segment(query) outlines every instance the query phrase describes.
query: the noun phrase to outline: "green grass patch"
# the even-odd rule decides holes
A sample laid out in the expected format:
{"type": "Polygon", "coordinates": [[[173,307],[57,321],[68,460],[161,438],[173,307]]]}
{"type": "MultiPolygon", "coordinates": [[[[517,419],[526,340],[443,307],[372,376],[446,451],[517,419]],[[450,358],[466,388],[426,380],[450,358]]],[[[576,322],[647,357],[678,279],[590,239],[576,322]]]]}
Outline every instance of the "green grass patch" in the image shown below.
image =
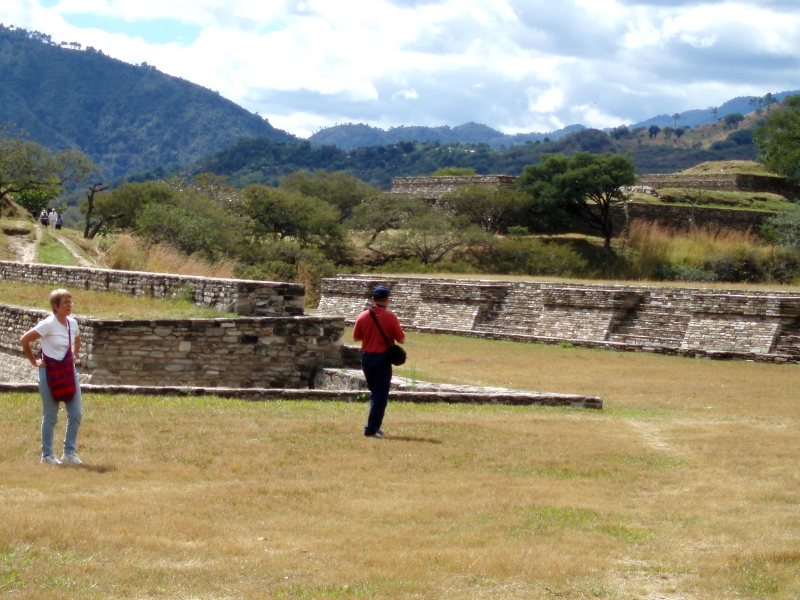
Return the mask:
{"type": "Polygon", "coordinates": [[[40,263],[69,266],[78,266],[79,264],[77,260],[67,248],[62,244],[50,233],[46,231],[43,233],[38,246],[38,260],[40,263]]]}
{"type": "MultiPolygon", "coordinates": [[[[196,306],[184,296],[165,299],[158,299],[124,296],[111,293],[80,290],[70,290],[73,295],[73,307],[74,315],[102,319],[174,319],[236,317],[234,313],[224,313],[211,308],[196,306]]],[[[0,303],[15,306],[50,310],[49,301],[49,294],[56,286],[35,286],[16,283],[0,282],[0,303]]]]}

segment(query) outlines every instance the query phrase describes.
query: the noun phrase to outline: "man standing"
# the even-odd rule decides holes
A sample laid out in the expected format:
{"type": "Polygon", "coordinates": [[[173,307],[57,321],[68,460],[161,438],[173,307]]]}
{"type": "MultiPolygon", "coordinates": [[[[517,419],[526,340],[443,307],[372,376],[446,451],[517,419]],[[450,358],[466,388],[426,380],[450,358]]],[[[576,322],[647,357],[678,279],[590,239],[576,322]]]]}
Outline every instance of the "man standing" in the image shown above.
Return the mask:
{"type": "Polygon", "coordinates": [[[370,410],[367,424],[364,430],[364,436],[382,438],[384,435],[381,426],[388,400],[392,374],[392,366],[385,354],[388,346],[395,342],[402,344],[405,340],[405,335],[396,315],[387,310],[390,292],[385,286],[378,286],[372,291],[373,307],[362,312],[357,319],[353,334],[354,340],[362,343],[362,352],[361,363],[370,393],[370,410]]]}

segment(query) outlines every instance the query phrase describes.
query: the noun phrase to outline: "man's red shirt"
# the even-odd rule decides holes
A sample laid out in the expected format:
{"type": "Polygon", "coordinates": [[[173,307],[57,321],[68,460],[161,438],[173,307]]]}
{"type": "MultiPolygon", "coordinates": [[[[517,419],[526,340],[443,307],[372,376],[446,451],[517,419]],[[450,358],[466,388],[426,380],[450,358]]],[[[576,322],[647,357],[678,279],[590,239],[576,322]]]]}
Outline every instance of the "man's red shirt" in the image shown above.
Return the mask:
{"type": "MultiPolygon", "coordinates": [[[[353,333],[354,338],[362,340],[362,352],[379,353],[385,353],[387,346],[368,309],[360,314],[357,319],[353,333]]],[[[390,342],[398,340],[404,340],[405,335],[396,315],[379,305],[373,305],[373,309],[384,333],[390,342]]]]}

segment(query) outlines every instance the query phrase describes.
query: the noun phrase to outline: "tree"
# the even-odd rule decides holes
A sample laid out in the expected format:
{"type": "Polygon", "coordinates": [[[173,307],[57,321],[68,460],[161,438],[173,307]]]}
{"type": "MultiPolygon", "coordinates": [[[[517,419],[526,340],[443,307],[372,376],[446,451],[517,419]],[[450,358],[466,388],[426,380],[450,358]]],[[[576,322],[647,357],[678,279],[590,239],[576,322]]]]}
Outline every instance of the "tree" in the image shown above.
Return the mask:
{"type": "Polygon", "coordinates": [[[530,200],[527,195],[518,190],[505,187],[495,187],[475,185],[459,188],[443,197],[442,206],[457,216],[462,216],[485,231],[491,233],[501,233],[506,231],[509,226],[519,225],[523,219],[530,200]]]}
{"type": "Polygon", "coordinates": [[[630,137],[631,132],[626,125],[622,125],[612,129],[609,134],[613,139],[618,140],[630,137]]]}
{"type": "Polygon", "coordinates": [[[711,112],[714,121],[716,124],[718,112],[718,107],[714,106],[712,106],[707,109],[711,112]]]}
{"type": "Polygon", "coordinates": [[[589,227],[598,230],[604,238],[604,246],[608,254],[612,255],[611,240],[614,234],[614,226],[611,211],[611,206],[624,200],[620,187],[634,184],[636,180],[633,164],[629,156],[610,153],[599,155],[587,153],[576,153],[572,158],[559,154],[543,154],[541,164],[526,166],[519,180],[519,184],[543,209],[551,211],[564,211],[573,215],[589,227]]]}
{"type": "Polygon", "coordinates": [[[340,222],[340,214],[336,207],[320,199],[282,188],[272,188],[257,184],[252,184],[243,190],[244,203],[246,214],[253,221],[255,238],[288,239],[295,241],[303,247],[317,247],[330,258],[346,259],[348,253],[344,229],[340,222]]]}
{"type": "Polygon", "coordinates": [[[7,194],[13,196],[30,212],[38,212],[70,185],[80,184],[99,170],[92,161],[77,150],[65,150],[54,152],[34,142],[24,139],[21,134],[13,134],[7,126],[0,130],[0,197],[7,194]]]}
{"type": "Polygon", "coordinates": [[[88,185],[86,193],[87,199],[83,211],[86,215],[85,219],[84,238],[91,239],[95,237],[103,223],[93,225],[92,220],[95,204],[95,198],[97,194],[110,189],[101,182],[88,185]]]}
{"type": "Polygon", "coordinates": [[[782,108],[772,111],[766,118],[764,124],[756,129],[753,135],[754,141],[760,152],[759,160],[769,169],[779,174],[790,178],[796,181],[800,180],[800,95],[785,97],[782,108]]]}
{"type": "Polygon", "coordinates": [[[366,198],[375,197],[380,191],[343,171],[331,172],[321,169],[313,173],[304,171],[297,171],[283,178],[280,183],[280,187],[285,190],[298,193],[304,196],[317,198],[333,206],[339,211],[341,221],[348,217],[353,207],[361,203],[366,198]]]}
{"type": "Polygon", "coordinates": [[[672,117],[674,121],[674,126],[677,127],[677,123],[679,119],[680,121],[681,116],[680,113],[674,113],[672,116],[672,117]]]}
{"type": "MultiPolygon", "coordinates": [[[[92,225],[89,237],[93,237],[104,225],[119,229],[135,229],[138,214],[150,203],[174,205],[178,192],[164,182],[149,181],[140,183],[128,183],[110,193],[92,197],[92,207],[93,213],[99,220],[92,225]]],[[[85,215],[89,209],[88,201],[83,203],[81,210],[85,215]]]]}
{"type": "Polygon", "coordinates": [[[651,125],[648,130],[649,138],[652,139],[656,137],[662,129],[659,126],[655,125],[651,125]]]}
{"type": "Polygon", "coordinates": [[[414,216],[428,212],[431,208],[427,203],[421,200],[411,197],[386,193],[382,193],[378,196],[367,200],[353,209],[352,214],[346,223],[352,230],[361,232],[368,236],[365,246],[370,251],[380,253],[372,247],[380,235],[388,231],[404,228],[414,216]]]}
{"type": "Polygon", "coordinates": [[[726,129],[738,129],[740,123],[744,120],[744,116],[740,113],[729,113],[723,118],[724,125],[726,129]]]}

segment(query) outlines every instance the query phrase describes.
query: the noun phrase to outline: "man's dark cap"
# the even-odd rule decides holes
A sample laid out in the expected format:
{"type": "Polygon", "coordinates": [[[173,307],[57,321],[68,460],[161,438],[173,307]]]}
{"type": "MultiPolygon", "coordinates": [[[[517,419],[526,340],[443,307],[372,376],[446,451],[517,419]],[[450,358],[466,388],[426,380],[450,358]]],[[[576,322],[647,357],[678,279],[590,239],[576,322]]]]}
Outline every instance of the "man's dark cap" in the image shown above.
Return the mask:
{"type": "Polygon", "coordinates": [[[373,290],[372,295],[373,299],[379,300],[389,297],[390,293],[389,289],[384,286],[378,286],[373,290]]]}

